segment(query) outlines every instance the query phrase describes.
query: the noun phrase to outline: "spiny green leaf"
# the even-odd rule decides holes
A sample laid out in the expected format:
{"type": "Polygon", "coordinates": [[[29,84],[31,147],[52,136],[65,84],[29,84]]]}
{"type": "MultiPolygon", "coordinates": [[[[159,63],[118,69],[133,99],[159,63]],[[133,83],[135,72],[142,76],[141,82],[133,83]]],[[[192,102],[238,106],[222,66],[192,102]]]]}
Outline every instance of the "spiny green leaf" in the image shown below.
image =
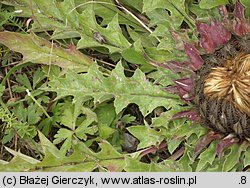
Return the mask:
{"type": "Polygon", "coordinates": [[[5,149],[13,155],[16,156],[20,157],[22,159],[27,162],[31,164],[36,164],[40,162],[40,161],[33,158],[29,156],[23,154],[19,152],[17,152],[9,148],[5,147],[5,149]]]}
{"type": "Polygon", "coordinates": [[[194,13],[197,17],[196,20],[198,20],[202,22],[210,22],[208,21],[212,19],[211,18],[215,19],[216,20],[221,18],[221,15],[220,15],[218,7],[216,7],[209,9],[202,9],[199,5],[195,4],[191,4],[189,8],[190,12],[194,13]]]}
{"type": "Polygon", "coordinates": [[[113,81],[112,83],[116,83],[115,87],[114,89],[120,93],[115,93],[115,99],[114,104],[116,108],[116,112],[118,113],[125,107],[131,103],[139,104],[138,105],[143,115],[145,116],[152,112],[155,108],[159,106],[163,106],[168,109],[170,106],[177,105],[179,102],[174,95],[169,94],[165,92],[159,87],[150,83],[145,77],[145,76],[138,68],[134,74],[132,78],[126,78],[123,73],[123,69],[121,65],[122,64],[117,64],[116,69],[112,72],[111,77],[113,81]]]}
{"type": "Polygon", "coordinates": [[[173,153],[180,145],[182,143],[184,139],[182,138],[177,138],[173,137],[169,142],[168,145],[168,149],[171,154],[173,154],[173,153]]]}
{"type": "Polygon", "coordinates": [[[222,169],[224,172],[228,172],[232,170],[234,166],[238,164],[240,160],[241,153],[244,151],[246,151],[246,149],[248,146],[248,144],[246,143],[244,143],[239,146],[240,145],[236,144],[233,145],[229,148],[230,152],[229,154],[225,156],[225,160],[223,164],[223,169],[222,169]]]}
{"type": "Polygon", "coordinates": [[[156,36],[148,33],[143,33],[136,31],[138,30],[133,29],[128,26],[127,25],[127,30],[129,35],[133,41],[135,41],[133,45],[134,48],[135,46],[135,50],[138,51],[138,48],[136,46],[137,41],[141,41],[139,42],[145,47],[152,47],[156,45],[157,45],[158,41],[157,42],[156,36]]]}
{"type": "Polygon", "coordinates": [[[224,5],[228,3],[228,0],[201,0],[199,4],[200,8],[205,9],[210,9],[217,6],[222,5],[224,5]]]}
{"type": "Polygon", "coordinates": [[[139,0],[123,0],[123,3],[129,6],[131,6],[135,8],[139,11],[141,12],[142,10],[143,5],[143,1],[139,0]]]}
{"type": "Polygon", "coordinates": [[[75,163],[75,165],[72,161],[72,163],[55,166],[49,167],[44,167],[40,169],[32,170],[33,171],[38,171],[45,172],[43,171],[50,172],[92,172],[96,167],[97,169],[97,164],[94,162],[87,162],[75,163]]]}
{"type": "Polygon", "coordinates": [[[177,60],[180,61],[184,60],[184,55],[186,59],[186,55],[182,52],[184,51],[177,50],[169,51],[163,48],[163,49],[159,47],[159,49],[154,47],[150,47],[152,48],[146,48],[145,51],[147,55],[153,59],[158,61],[161,62],[173,60],[177,60]]]}
{"type": "Polygon", "coordinates": [[[26,171],[26,172],[33,168],[37,164],[32,164],[32,163],[35,159],[32,158],[31,160],[32,162],[30,162],[26,159],[22,159],[24,158],[19,156],[14,156],[10,162],[2,164],[0,164],[0,171],[3,172],[21,172],[26,171]]]}
{"type": "Polygon", "coordinates": [[[171,110],[170,108],[170,110],[166,112],[162,112],[160,115],[160,116],[153,118],[152,117],[152,122],[151,127],[158,128],[163,127],[167,129],[168,129],[169,122],[171,122],[171,118],[174,117],[172,116],[178,112],[178,109],[176,112],[176,110],[172,108],[171,110]]]}
{"type": "Polygon", "coordinates": [[[89,148],[82,142],[77,146],[77,149],[82,152],[83,155],[87,156],[91,156],[95,158],[100,160],[113,159],[119,159],[123,157],[124,156],[117,151],[115,149],[110,143],[104,140],[102,140],[102,141],[99,145],[101,149],[101,151],[96,153],[94,152],[89,148]]]}
{"type": "MultiPolygon", "coordinates": [[[[158,50],[166,50],[171,51],[177,53],[177,51],[175,49],[176,43],[171,35],[170,31],[169,31],[168,27],[162,24],[158,24],[158,26],[153,32],[151,35],[154,36],[160,36],[163,38],[160,41],[160,42],[157,47],[158,50]]],[[[179,51],[178,53],[180,53],[179,51]]]]}
{"type": "Polygon", "coordinates": [[[146,12],[147,14],[151,19],[151,24],[156,24],[163,23],[165,22],[166,24],[172,26],[169,28],[173,29],[177,29],[180,26],[184,19],[192,28],[194,24],[192,20],[186,12],[185,7],[185,0],[144,0],[143,3],[143,12],[146,12]],[[165,8],[171,12],[171,17],[166,10],[164,11],[165,8]],[[158,15],[157,17],[155,14],[156,12],[158,15]]]}
{"type": "Polygon", "coordinates": [[[189,157],[188,153],[190,152],[188,147],[187,147],[184,154],[179,161],[178,161],[181,166],[182,166],[181,171],[188,172],[192,172],[191,164],[192,164],[191,158],[189,157]]]}
{"type": "MultiPolygon", "coordinates": [[[[85,157],[80,149],[79,151],[79,143],[76,139],[74,142],[70,143],[70,146],[72,146],[72,152],[69,156],[65,156],[65,152],[61,152],[66,148],[61,149],[57,156],[56,154],[55,156],[54,151],[57,151],[57,149],[52,149],[54,148],[53,144],[49,141],[41,141],[43,142],[47,142],[46,146],[43,143],[43,147],[45,151],[45,156],[41,163],[36,164],[36,168],[31,170],[34,171],[93,171],[97,166],[97,165],[96,161],[85,161],[86,159],[86,155],[85,157]],[[51,150],[55,150],[51,152],[50,153],[51,150]]],[[[63,131],[59,133],[61,133],[61,137],[63,137],[63,133],[68,134],[69,138],[71,134],[68,129],[68,133],[63,131]]],[[[71,152],[70,149],[69,152],[71,152]]]]}
{"type": "Polygon", "coordinates": [[[112,159],[110,160],[104,160],[100,162],[101,166],[105,167],[106,168],[108,172],[122,172],[124,168],[125,164],[125,162],[123,158],[115,160],[112,159]]]}
{"type": "Polygon", "coordinates": [[[174,128],[171,128],[166,136],[172,138],[178,137],[176,138],[182,138],[182,137],[187,139],[189,137],[193,134],[197,135],[198,138],[203,135],[207,132],[207,129],[199,125],[196,125],[189,121],[181,120],[176,120],[172,123],[174,123],[174,128]]]}
{"type": "Polygon", "coordinates": [[[208,148],[203,152],[200,154],[199,159],[200,159],[196,169],[196,171],[200,171],[209,163],[211,166],[215,158],[216,154],[216,145],[219,143],[215,142],[212,142],[208,148]]]}
{"type": "Polygon", "coordinates": [[[68,20],[72,21],[72,17],[74,18],[70,11],[75,7],[74,2],[73,0],[64,0],[64,2],[55,1],[51,0],[47,0],[46,2],[41,0],[19,0],[17,4],[10,0],[6,0],[5,3],[11,4],[15,7],[18,12],[19,15],[23,17],[28,17],[33,16],[36,18],[34,24],[32,24],[32,29],[35,31],[41,30],[41,27],[46,30],[50,30],[56,28],[60,28],[60,29],[64,28],[67,32],[70,28],[74,26],[74,23],[66,21],[68,20]]]}
{"type": "MultiPolygon", "coordinates": [[[[102,26],[104,26],[111,22],[112,18],[117,14],[118,14],[119,22],[121,24],[128,25],[132,27],[136,30],[139,31],[144,31],[145,33],[145,29],[130,15],[125,12],[123,12],[117,8],[112,0],[97,0],[93,7],[95,14],[103,19],[101,23],[102,26]]],[[[139,2],[136,2],[133,0],[133,6],[135,5],[138,9],[140,5],[142,10],[142,1],[140,0],[136,0],[139,2]]],[[[85,8],[91,8],[87,6],[83,6],[85,8]]],[[[121,2],[124,3],[126,2],[121,2]]]]}
{"type": "Polygon", "coordinates": [[[250,164],[250,149],[248,146],[248,148],[244,154],[244,167],[249,166],[250,164]]]}
{"type": "Polygon", "coordinates": [[[122,31],[119,25],[118,18],[118,14],[116,14],[108,25],[107,28],[100,28],[101,34],[103,34],[111,44],[112,46],[112,44],[121,48],[129,48],[131,45],[127,40],[122,33],[122,31]]]}
{"type": "Polygon", "coordinates": [[[240,0],[240,2],[244,5],[246,9],[245,8],[245,13],[246,17],[249,17],[250,15],[250,1],[248,0],[240,0]]]}
{"type": "Polygon", "coordinates": [[[94,32],[96,32],[101,35],[102,35],[98,29],[99,28],[97,23],[96,22],[95,15],[93,10],[93,6],[86,9],[81,13],[79,17],[79,21],[82,26],[84,30],[85,31],[80,33],[81,38],[78,43],[76,47],[80,49],[83,48],[97,47],[100,46],[108,48],[111,53],[118,51],[120,50],[116,47],[111,45],[99,43],[94,37],[94,32]]]}
{"type": "Polygon", "coordinates": [[[45,154],[45,158],[46,156],[47,155],[51,155],[55,157],[56,158],[60,159],[61,158],[62,160],[63,156],[59,151],[55,145],[52,144],[54,143],[52,143],[39,131],[38,133],[41,144],[42,147],[45,154]]]}
{"type": "Polygon", "coordinates": [[[158,144],[162,142],[164,138],[163,135],[164,135],[164,131],[163,130],[159,131],[153,130],[155,129],[151,128],[147,125],[145,126],[131,126],[127,128],[128,131],[137,138],[140,142],[137,149],[141,149],[144,148],[158,144]]]}
{"type": "Polygon", "coordinates": [[[127,61],[134,64],[147,64],[146,60],[145,60],[141,54],[137,52],[133,49],[127,49],[122,52],[122,57],[127,61]]]}
{"type": "Polygon", "coordinates": [[[32,27],[33,31],[47,30],[54,30],[52,37],[54,39],[59,39],[81,37],[80,41],[78,41],[77,48],[102,47],[108,48],[110,53],[118,52],[125,48],[129,48],[131,44],[128,41],[123,35],[119,24],[128,24],[139,30],[145,31],[145,29],[132,18],[131,15],[128,15],[119,10],[111,0],[106,1],[106,0],[91,2],[76,2],[73,0],[65,0],[61,2],[50,0],[46,1],[37,0],[33,0],[31,4],[29,0],[21,0],[20,2],[21,6],[16,6],[16,9],[20,11],[22,16],[30,17],[31,16],[35,17],[32,27]],[[94,39],[94,33],[99,33],[107,39],[107,43],[101,43],[94,39]],[[97,23],[96,16],[103,18],[102,22],[102,26],[97,23]]]}
{"type": "Polygon", "coordinates": [[[107,28],[103,28],[98,25],[97,24],[92,9],[86,9],[86,10],[82,12],[80,21],[82,22],[86,19],[88,23],[83,23],[86,24],[84,25],[89,24],[89,28],[86,28],[87,32],[83,33],[81,33],[81,40],[77,43],[77,48],[84,48],[101,46],[105,47],[109,49],[110,53],[119,52],[123,49],[129,48],[131,45],[124,36],[118,22],[118,17],[116,14],[114,17],[108,25],[107,28]],[[98,37],[94,38],[94,33],[98,34],[97,35],[105,38],[105,41],[101,42],[98,42],[98,37]]]}
{"type": "Polygon", "coordinates": [[[181,103],[176,95],[170,94],[162,90],[161,87],[154,85],[148,81],[143,73],[138,69],[134,73],[133,77],[127,79],[124,74],[124,70],[120,62],[112,72],[110,77],[104,77],[98,69],[96,65],[92,66],[87,74],[77,74],[73,72],[68,72],[65,78],[56,78],[52,80],[49,84],[50,87],[45,90],[53,91],[57,92],[57,98],[60,98],[69,95],[75,96],[75,101],[81,100],[84,101],[94,98],[95,103],[100,103],[114,98],[114,104],[117,114],[123,110],[128,104],[133,103],[138,104],[139,107],[143,115],[145,116],[152,112],[155,108],[159,106],[163,106],[168,109],[181,103]]]}
{"type": "Polygon", "coordinates": [[[61,47],[54,45],[50,42],[44,39],[39,37],[32,33],[30,34],[24,34],[13,32],[4,31],[6,32],[0,32],[0,42],[10,48],[11,50],[19,52],[23,54],[23,62],[27,62],[30,61],[34,63],[44,64],[48,65],[52,64],[53,65],[57,65],[65,69],[75,70],[78,72],[83,71],[87,71],[89,66],[94,62],[90,58],[80,52],[80,51],[76,50],[74,46],[71,46],[70,49],[65,49],[61,47]],[[22,48],[18,45],[21,44],[22,48]]]}
{"type": "Polygon", "coordinates": [[[154,163],[148,164],[140,162],[136,159],[134,159],[130,157],[125,157],[125,163],[126,165],[124,169],[128,172],[166,172],[171,170],[166,166],[165,165],[161,165],[154,163]]]}
{"type": "Polygon", "coordinates": [[[116,150],[110,143],[104,140],[99,144],[99,145],[101,149],[102,150],[94,155],[99,159],[120,159],[124,156],[122,154],[117,151],[116,150]]]}
{"type": "Polygon", "coordinates": [[[82,142],[78,142],[77,146],[75,149],[81,152],[83,156],[87,157],[89,160],[93,160],[96,164],[101,165],[108,169],[110,171],[118,171],[119,169],[121,170],[123,169],[125,164],[123,155],[116,151],[114,147],[108,142],[104,140],[99,144],[101,151],[96,153],[94,152],[90,149],[83,143],[82,142]]]}
{"type": "Polygon", "coordinates": [[[180,169],[185,169],[184,171],[190,171],[190,170],[186,170],[190,167],[191,171],[193,170],[194,161],[194,149],[198,139],[202,136],[207,133],[208,130],[200,125],[196,124],[191,123],[193,122],[188,121],[185,119],[180,119],[172,122],[169,127],[169,131],[167,131],[167,133],[166,137],[168,138],[167,141],[169,143],[171,151],[174,151],[181,143],[186,145],[185,146],[185,153],[181,159],[179,161],[183,166],[184,167],[180,169]],[[174,127],[171,126],[175,125],[174,126],[174,127]],[[189,163],[187,164],[184,163],[189,163]]]}

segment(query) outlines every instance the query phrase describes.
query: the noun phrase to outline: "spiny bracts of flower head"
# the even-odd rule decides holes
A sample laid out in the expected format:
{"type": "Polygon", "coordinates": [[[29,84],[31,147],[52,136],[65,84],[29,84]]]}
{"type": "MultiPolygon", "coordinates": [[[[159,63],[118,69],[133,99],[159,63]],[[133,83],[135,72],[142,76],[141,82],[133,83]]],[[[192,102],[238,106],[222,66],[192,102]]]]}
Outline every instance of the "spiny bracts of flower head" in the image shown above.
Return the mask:
{"type": "MultiPolygon", "coordinates": [[[[176,85],[168,87],[165,90],[179,95],[181,99],[188,103],[192,103],[193,109],[176,114],[172,119],[186,117],[194,121],[200,121],[206,126],[212,129],[213,134],[221,133],[228,135],[234,135],[240,138],[250,138],[250,20],[245,18],[244,13],[244,6],[237,0],[233,12],[233,19],[230,19],[230,14],[224,5],[219,8],[223,21],[212,20],[210,23],[196,23],[197,31],[200,36],[199,44],[194,44],[184,43],[184,48],[185,52],[189,58],[190,62],[181,62],[172,61],[164,63],[159,63],[153,62],[154,65],[170,69],[175,72],[191,72],[191,77],[174,80],[176,85]],[[200,51],[207,52],[201,55],[200,51]]],[[[215,136],[213,138],[219,138],[215,136]]]]}

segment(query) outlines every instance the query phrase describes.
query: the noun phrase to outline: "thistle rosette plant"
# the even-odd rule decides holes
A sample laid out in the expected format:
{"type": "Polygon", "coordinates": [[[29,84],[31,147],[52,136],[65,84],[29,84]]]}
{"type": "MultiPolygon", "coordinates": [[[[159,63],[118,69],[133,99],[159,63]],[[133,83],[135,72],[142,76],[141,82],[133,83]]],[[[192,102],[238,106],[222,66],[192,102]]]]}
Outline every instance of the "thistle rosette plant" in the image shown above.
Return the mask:
{"type": "Polygon", "coordinates": [[[181,99],[192,106],[190,110],[180,112],[173,116],[173,119],[176,119],[185,117],[193,121],[199,122],[212,130],[196,145],[195,153],[197,153],[207,146],[211,141],[223,138],[217,147],[217,154],[221,155],[223,149],[235,143],[241,142],[242,140],[250,138],[250,46],[250,20],[245,18],[244,13],[245,7],[237,0],[231,16],[225,5],[220,7],[220,13],[222,16],[222,21],[212,20],[208,23],[196,22],[197,31],[200,36],[199,44],[192,44],[184,42],[184,50],[190,61],[181,63],[174,61],[161,64],[153,62],[156,66],[167,68],[178,73],[183,73],[190,72],[190,77],[174,80],[175,86],[170,86],[165,89],[169,92],[174,93],[179,95],[181,99]]]}
{"type": "Polygon", "coordinates": [[[249,42],[250,22],[244,14],[249,15],[250,4],[244,0],[233,1],[235,5],[226,1],[191,0],[187,1],[158,0],[153,2],[148,0],[124,1],[99,0],[82,2],[73,0],[49,1],[33,0],[21,0],[17,3],[12,0],[5,0],[3,8],[10,8],[15,24],[20,19],[19,28],[7,23],[2,26],[6,31],[0,32],[0,42],[5,50],[1,52],[10,64],[3,61],[4,69],[8,70],[0,85],[1,105],[5,107],[0,118],[6,128],[1,137],[5,148],[0,154],[10,154],[1,161],[0,169],[7,171],[177,171],[250,171],[250,143],[246,139],[250,139],[249,122],[250,114],[249,85],[250,53],[249,42]],[[7,58],[17,52],[19,65],[11,62],[17,58],[7,58]],[[15,44],[22,44],[22,49],[15,44]],[[153,62],[151,58],[157,61],[166,63],[153,62]],[[18,126],[20,121],[23,126],[18,126]],[[188,57],[188,61],[182,62],[188,57]],[[209,22],[204,22],[209,18],[209,22]]]}

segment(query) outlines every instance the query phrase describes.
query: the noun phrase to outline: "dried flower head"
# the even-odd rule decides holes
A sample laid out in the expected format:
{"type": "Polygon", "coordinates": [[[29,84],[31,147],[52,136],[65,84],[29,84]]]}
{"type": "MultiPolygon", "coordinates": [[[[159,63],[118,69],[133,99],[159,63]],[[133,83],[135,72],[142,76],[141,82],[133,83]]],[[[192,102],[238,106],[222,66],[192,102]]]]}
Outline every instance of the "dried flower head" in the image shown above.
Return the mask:
{"type": "MultiPolygon", "coordinates": [[[[237,0],[234,9],[232,20],[225,6],[220,7],[220,11],[223,21],[212,20],[210,23],[197,23],[197,31],[200,35],[200,40],[199,45],[184,43],[184,49],[191,62],[182,63],[173,61],[162,64],[153,63],[158,66],[168,68],[175,72],[192,72],[191,77],[174,80],[175,86],[166,87],[166,90],[179,95],[181,99],[188,103],[193,104],[194,108],[187,111],[181,112],[176,114],[173,119],[184,117],[194,121],[200,121],[206,126],[212,129],[214,133],[232,134],[240,138],[250,138],[250,34],[250,20],[245,18],[244,13],[244,8],[241,3],[237,0]],[[201,55],[200,51],[200,47],[208,53],[201,55]]],[[[238,140],[230,137],[222,145],[229,145],[238,140]]],[[[207,140],[219,138],[212,133],[207,140]]],[[[217,151],[221,151],[221,147],[217,151]]]]}
{"type": "Polygon", "coordinates": [[[249,92],[250,84],[250,54],[241,54],[239,53],[236,57],[230,60],[226,60],[222,66],[214,67],[212,69],[205,80],[204,89],[204,94],[210,98],[217,100],[217,99],[224,100],[230,102],[242,112],[250,116],[250,90],[249,92]]]}
{"type": "Polygon", "coordinates": [[[203,66],[196,73],[197,76],[195,80],[193,95],[195,96],[193,101],[205,125],[211,128],[215,131],[228,134],[232,133],[238,136],[249,138],[250,136],[250,93],[249,89],[250,83],[250,47],[249,49],[250,41],[246,38],[243,39],[233,36],[223,47],[210,54],[203,55],[202,57],[204,61],[203,66]]]}

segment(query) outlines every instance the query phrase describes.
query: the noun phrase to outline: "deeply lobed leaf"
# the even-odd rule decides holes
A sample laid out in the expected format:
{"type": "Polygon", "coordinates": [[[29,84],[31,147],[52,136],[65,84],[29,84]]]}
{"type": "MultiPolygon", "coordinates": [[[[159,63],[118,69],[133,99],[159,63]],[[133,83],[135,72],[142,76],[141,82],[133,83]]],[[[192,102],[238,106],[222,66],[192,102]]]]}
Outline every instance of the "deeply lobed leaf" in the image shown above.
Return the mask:
{"type": "Polygon", "coordinates": [[[84,74],[77,74],[73,72],[68,72],[65,78],[55,78],[49,83],[49,87],[45,90],[57,92],[57,98],[65,97],[69,95],[74,96],[76,101],[85,101],[89,100],[93,98],[95,103],[101,103],[108,100],[114,99],[114,103],[115,109],[117,114],[121,112],[128,104],[134,103],[138,105],[143,115],[145,116],[152,112],[156,107],[161,106],[165,107],[168,109],[172,107],[181,103],[176,95],[170,94],[162,90],[162,88],[153,84],[147,80],[144,74],[138,68],[134,74],[131,78],[127,78],[124,74],[124,70],[120,62],[116,67],[111,73],[110,77],[104,77],[98,69],[97,65],[91,66],[88,73],[84,74]]]}

